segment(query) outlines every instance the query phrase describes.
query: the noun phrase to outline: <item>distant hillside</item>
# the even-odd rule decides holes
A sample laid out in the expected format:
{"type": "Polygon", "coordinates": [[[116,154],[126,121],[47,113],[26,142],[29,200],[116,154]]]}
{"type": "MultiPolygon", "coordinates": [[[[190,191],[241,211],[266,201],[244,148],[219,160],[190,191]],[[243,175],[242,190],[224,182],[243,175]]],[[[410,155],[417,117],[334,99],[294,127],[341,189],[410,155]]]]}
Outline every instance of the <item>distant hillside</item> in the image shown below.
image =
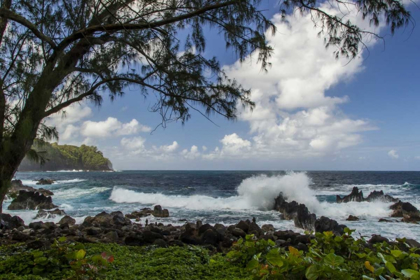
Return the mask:
{"type": "Polygon", "coordinates": [[[112,170],[112,164],[109,159],[105,158],[102,152],[98,150],[96,146],[91,146],[81,145],[80,147],[69,145],[59,145],[56,143],[46,143],[42,145],[35,144],[33,148],[41,153],[43,157],[47,160],[45,164],[42,165],[36,162],[29,160],[26,156],[19,167],[19,171],[47,171],[70,170],[85,170],[108,171],[112,170]]]}

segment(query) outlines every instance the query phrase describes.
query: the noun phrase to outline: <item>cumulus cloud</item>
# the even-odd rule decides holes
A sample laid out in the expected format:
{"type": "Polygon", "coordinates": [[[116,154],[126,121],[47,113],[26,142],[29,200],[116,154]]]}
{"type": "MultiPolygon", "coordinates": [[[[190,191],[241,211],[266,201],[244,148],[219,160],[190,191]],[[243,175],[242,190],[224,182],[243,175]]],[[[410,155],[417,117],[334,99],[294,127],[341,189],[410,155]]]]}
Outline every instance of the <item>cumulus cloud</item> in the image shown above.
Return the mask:
{"type": "Polygon", "coordinates": [[[125,138],[126,137],[122,138],[120,142],[122,147],[126,150],[127,150],[134,154],[138,154],[142,153],[145,149],[145,145],[144,145],[146,140],[143,138],[141,137],[125,138]]]}
{"type": "Polygon", "coordinates": [[[86,137],[99,138],[103,138],[117,136],[133,135],[142,132],[150,132],[151,128],[147,126],[142,125],[135,119],[127,123],[122,123],[117,119],[112,117],[108,117],[108,120],[96,122],[92,121],[85,121],[81,128],[81,134],[86,137]]]}
{"type": "Polygon", "coordinates": [[[398,159],[399,157],[399,155],[396,150],[391,150],[388,152],[388,156],[394,159],[398,159]]]}
{"type": "Polygon", "coordinates": [[[190,149],[191,150],[185,149],[181,152],[181,154],[182,156],[187,159],[195,159],[200,157],[201,155],[201,153],[199,151],[197,146],[193,145],[190,149]]]}
{"type": "MultiPolygon", "coordinates": [[[[339,152],[343,149],[357,145],[362,142],[362,132],[377,129],[366,120],[349,118],[340,110],[339,105],[349,101],[348,96],[336,97],[327,95],[327,91],[337,84],[351,80],[355,75],[363,70],[363,58],[359,56],[350,61],[344,58],[336,59],[333,54],[333,49],[325,49],[323,40],[318,37],[319,29],[316,29],[310,15],[302,16],[289,15],[284,22],[280,15],[275,15],[273,19],[278,31],[275,36],[267,33],[268,42],[273,47],[274,51],[270,60],[272,64],[267,73],[262,71],[258,62],[258,53],[253,53],[242,63],[238,61],[232,65],[223,67],[227,74],[246,87],[252,88],[251,98],[256,104],[254,110],[242,109],[238,118],[249,123],[251,137],[247,139],[241,138],[236,134],[225,135],[221,141],[222,145],[220,149],[211,152],[204,156],[208,159],[236,156],[266,158],[296,158],[331,155],[339,152]]],[[[369,28],[369,24],[362,21],[361,16],[354,11],[346,11],[346,18],[365,28],[369,28]]],[[[333,14],[339,13],[339,9],[325,5],[322,8],[333,14]]],[[[373,45],[375,41],[369,41],[367,45],[373,45]]]]}

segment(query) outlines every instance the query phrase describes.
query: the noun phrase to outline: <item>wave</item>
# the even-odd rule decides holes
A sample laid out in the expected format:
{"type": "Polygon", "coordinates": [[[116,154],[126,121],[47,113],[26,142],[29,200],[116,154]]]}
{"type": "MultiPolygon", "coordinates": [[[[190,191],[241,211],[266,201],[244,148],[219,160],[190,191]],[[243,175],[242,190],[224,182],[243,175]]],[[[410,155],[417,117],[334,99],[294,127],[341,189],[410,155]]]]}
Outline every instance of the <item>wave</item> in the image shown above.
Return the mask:
{"type": "MultiPolygon", "coordinates": [[[[75,178],[75,179],[60,180],[56,180],[52,185],[62,184],[66,184],[77,183],[87,181],[86,179],[75,178]]],[[[37,180],[21,180],[23,185],[36,186],[37,180]]],[[[45,187],[45,185],[42,185],[42,187],[45,187]]]]}
{"type": "Polygon", "coordinates": [[[56,190],[54,192],[54,198],[65,199],[71,199],[89,195],[94,194],[101,193],[110,190],[110,188],[106,187],[95,187],[91,188],[84,188],[86,189],[78,188],[71,188],[60,190],[62,189],[56,190]]]}
{"type": "Polygon", "coordinates": [[[273,208],[274,200],[281,192],[290,201],[294,200],[300,203],[304,203],[312,213],[326,216],[338,219],[343,219],[351,215],[362,217],[384,217],[389,216],[390,212],[389,207],[390,203],[376,202],[354,202],[338,204],[338,203],[319,202],[315,195],[319,194],[310,188],[311,180],[305,173],[291,173],[283,176],[274,176],[270,177],[263,175],[253,177],[243,180],[237,189],[237,195],[229,197],[214,197],[203,195],[169,195],[161,193],[147,193],[126,189],[119,187],[114,187],[109,199],[117,203],[136,203],[144,205],[154,205],[159,204],[165,207],[207,211],[210,210],[222,211],[231,210],[235,211],[258,210],[270,210],[273,208]]]}

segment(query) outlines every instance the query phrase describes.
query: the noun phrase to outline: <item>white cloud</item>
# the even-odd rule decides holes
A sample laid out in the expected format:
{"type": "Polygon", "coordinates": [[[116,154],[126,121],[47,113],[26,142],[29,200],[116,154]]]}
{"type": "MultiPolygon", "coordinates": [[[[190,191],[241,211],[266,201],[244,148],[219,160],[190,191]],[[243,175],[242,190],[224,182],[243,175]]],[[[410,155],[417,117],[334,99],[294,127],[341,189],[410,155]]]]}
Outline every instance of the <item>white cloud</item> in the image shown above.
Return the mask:
{"type": "Polygon", "coordinates": [[[150,132],[151,128],[147,126],[141,125],[138,121],[134,119],[128,123],[122,123],[117,119],[112,117],[108,117],[108,120],[96,122],[92,121],[85,121],[81,127],[81,134],[86,137],[98,138],[102,138],[120,136],[133,135],[137,134],[141,132],[150,132]]]}
{"type": "Polygon", "coordinates": [[[125,137],[121,139],[120,143],[123,148],[133,153],[133,154],[137,154],[142,153],[145,149],[145,145],[144,145],[146,140],[144,138],[140,137],[126,138],[125,137]]]}
{"type": "Polygon", "coordinates": [[[388,152],[388,156],[392,158],[397,159],[399,158],[399,155],[396,150],[391,150],[388,152]]]}
{"type": "Polygon", "coordinates": [[[61,129],[65,129],[66,125],[76,123],[90,116],[91,116],[92,112],[91,108],[87,106],[76,103],[70,106],[69,106],[63,110],[48,117],[46,121],[48,125],[56,127],[60,130],[61,129]]]}
{"type": "MultiPolygon", "coordinates": [[[[316,29],[310,15],[302,16],[289,15],[284,22],[280,15],[275,15],[273,19],[278,31],[274,37],[267,32],[267,38],[274,51],[270,60],[272,64],[267,73],[261,70],[256,53],[251,54],[243,63],[238,62],[224,68],[228,75],[246,87],[252,88],[251,99],[257,104],[253,111],[246,109],[240,111],[239,119],[249,123],[251,137],[247,139],[240,138],[236,133],[226,135],[221,141],[222,147],[202,157],[209,159],[221,157],[288,158],[302,158],[331,155],[339,152],[343,149],[357,145],[362,142],[362,132],[376,129],[368,121],[361,119],[354,119],[347,116],[339,109],[339,105],[350,100],[345,96],[340,97],[328,96],[325,92],[337,84],[351,80],[355,75],[363,70],[362,64],[363,60],[360,55],[351,61],[345,58],[335,59],[332,49],[325,49],[324,41],[317,35],[320,29],[316,29]]],[[[346,18],[368,29],[369,24],[361,20],[361,16],[346,10],[347,14],[346,18]]],[[[340,11],[326,4],[322,7],[331,13],[336,14],[340,11]]],[[[369,41],[367,45],[373,45],[376,41],[369,41]]]]}
{"type": "Polygon", "coordinates": [[[163,145],[159,147],[157,147],[153,146],[153,147],[156,152],[167,153],[172,153],[176,151],[179,147],[177,141],[173,141],[173,143],[169,145],[163,145]]]}
{"type": "Polygon", "coordinates": [[[198,147],[194,145],[189,149],[191,150],[184,149],[181,153],[182,156],[187,159],[191,159],[190,160],[199,158],[201,155],[202,154],[198,151],[198,147]]]}

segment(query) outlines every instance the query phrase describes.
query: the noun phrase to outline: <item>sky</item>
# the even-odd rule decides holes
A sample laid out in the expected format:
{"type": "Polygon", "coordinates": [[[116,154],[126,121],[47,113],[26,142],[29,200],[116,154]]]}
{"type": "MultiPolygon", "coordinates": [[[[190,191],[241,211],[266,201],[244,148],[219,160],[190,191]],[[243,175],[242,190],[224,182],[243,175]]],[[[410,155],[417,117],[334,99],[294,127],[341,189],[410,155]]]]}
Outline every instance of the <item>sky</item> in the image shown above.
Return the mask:
{"type": "MultiPolygon", "coordinates": [[[[170,123],[164,128],[160,127],[161,120],[159,114],[149,111],[155,100],[152,95],[145,99],[136,87],[128,87],[123,97],[112,100],[105,98],[101,107],[85,102],[74,105],[48,119],[48,123],[57,127],[60,134],[59,144],[95,145],[109,158],[117,170],[329,170],[420,170],[420,97],[419,92],[420,28],[411,26],[398,30],[393,37],[385,26],[371,27],[352,11],[347,12],[349,19],[382,35],[384,40],[365,39],[367,49],[363,49],[355,59],[335,59],[332,48],[325,49],[323,41],[309,16],[289,15],[286,23],[281,21],[275,1],[269,0],[266,4],[266,14],[277,25],[277,33],[273,36],[267,33],[267,38],[274,51],[270,61],[272,65],[266,74],[257,63],[256,54],[250,54],[244,62],[240,64],[234,53],[225,49],[223,39],[215,30],[206,30],[207,43],[205,55],[217,57],[227,74],[252,91],[251,99],[257,104],[254,110],[240,109],[237,121],[227,121],[222,116],[212,115],[211,122],[197,113],[192,113],[192,117],[184,126],[180,123],[170,123]]],[[[409,7],[415,21],[420,21],[420,9],[413,4],[409,7]]],[[[337,13],[337,8],[324,6],[328,12],[337,13]]]]}

